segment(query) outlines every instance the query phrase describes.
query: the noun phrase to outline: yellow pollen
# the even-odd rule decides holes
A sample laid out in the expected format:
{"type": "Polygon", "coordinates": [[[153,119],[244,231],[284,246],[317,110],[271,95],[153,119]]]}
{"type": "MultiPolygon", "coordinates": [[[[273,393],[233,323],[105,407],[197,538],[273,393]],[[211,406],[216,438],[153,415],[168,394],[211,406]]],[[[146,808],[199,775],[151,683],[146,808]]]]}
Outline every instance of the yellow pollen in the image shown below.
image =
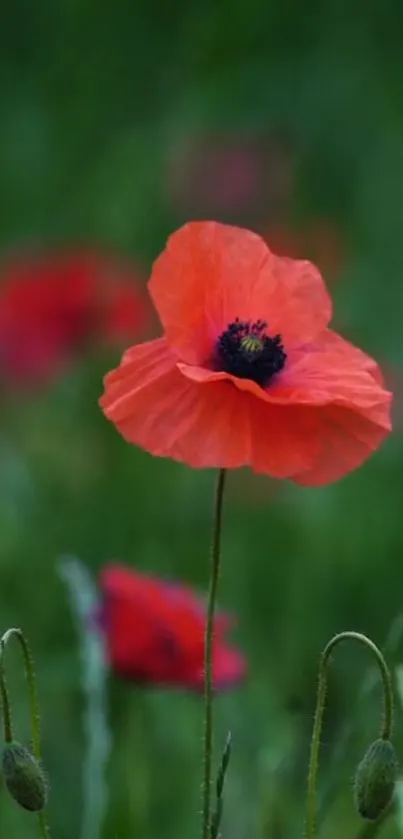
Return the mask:
{"type": "Polygon", "coordinates": [[[247,352],[252,353],[256,353],[260,352],[263,348],[263,342],[258,336],[254,335],[247,335],[242,338],[240,342],[242,348],[247,352]]]}

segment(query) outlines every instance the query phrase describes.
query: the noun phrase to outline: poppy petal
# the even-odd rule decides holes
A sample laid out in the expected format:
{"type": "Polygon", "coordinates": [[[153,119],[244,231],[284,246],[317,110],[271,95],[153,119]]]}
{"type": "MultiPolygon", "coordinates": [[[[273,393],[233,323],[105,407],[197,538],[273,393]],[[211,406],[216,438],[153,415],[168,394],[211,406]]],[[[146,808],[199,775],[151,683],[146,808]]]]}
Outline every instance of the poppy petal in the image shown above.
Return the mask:
{"type": "Polygon", "coordinates": [[[286,350],[298,343],[313,340],[327,325],[331,316],[331,301],[319,271],[310,262],[293,260],[274,255],[258,235],[247,230],[214,222],[193,222],[184,226],[169,238],[166,248],[154,264],[149,289],[163,326],[168,341],[180,360],[193,364],[206,364],[212,355],[217,338],[237,317],[246,321],[266,320],[270,334],[281,333],[286,350]]]}
{"type": "Polygon", "coordinates": [[[180,373],[164,338],[138,346],[126,353],[121,366],[106,377],[105,384],[106,389],[101,404],[106,415],[113,420],[125,438],[158,456],[168,456],[197,468],[214,467],[231,468],[250,465],[257,471],[284,478],[308,469],[316,456],[317,448],[314,417],[304,406],[269,405],[247,393],[241,393],[228,382],[212,382],[201,388],[180,373]]]}
{"type": "Polygon", "coordinates": [[[213,652],[213,682],[215,690],[223,690],[244,679],[247,671],[247,667],[245,657],[237,650],[226,644],[217,644],[213,652]]]}
{"type": "MultiPolygon", "coordinates": [[[[245,678],[247,671],[247,665],[245,657],[235,649],[226,644],[216,644],[213,649],[212,672],[214,690],[221,691],[232,687],[240,682],[245,678]]],[[[204,689],[204,673],[203,668],[197,668],[193,667],[188,674],[188,684],[196,690],[202,692],[204,689]]]]}
{"type": "Polygon", "coordinates": [[[310,469],[293,477],[294,482],[301,485],[310,486],[321,486],[338,480],[363,464],[366,459],[376,450],[386,437],[388,432],[384,427],[373,422],[365,416],[358,413],[336,405],[330,405],[317,413],[317,431],[319,447],[318,456],[310,469]]]}
{"type": "Polygon", "coordinates": [[[1,266],[0,307],[0,367],[2,376],[9,382],[27,385],[49,381],[76,352],[91,343],[119,343],[147,323],[149,315],[147,306],[137,281],[137,275],[123,265],[119,259],[96,252],[79,250],[27,255],[16,258],[1,266]]]}
{"type": "MultiPolygon", "coordinates": [[[[133,348],[124,355],[121,365],[105,377],[105,393],[101,398],[100,403],[107,417],[113,421],[127,440],[140,446],[158,456],[169,456],[180,461],[191,461],[196,466],[215,465],[214,458],[221,450],[222,439],[227,436],[223,432],[228,422],[233,424],[238,411],[238,403],[231,390],[227,391],[225,382],[222,389],[216,386],[210,387],[209,400],[205,400],[205,392],[181,374],[166,340],[162,338],[133,348]]],[[[226,459],[230,467],[234,455],[230,451],[226,459]]]]}
{"type": "Polygon", "coordinates": [[[126,595],[112,591],[104,590],[103,626],[106,642],[109,661],[113,663],[114,668],[122,675],[130,676],[134,678],[136,674],[147,672],[154,654],[155,642],[155,634],[153,622],[147,609],[139,598],[131,599],[126,595]]]}
{"type": "MultiPolygon", "coordinates": [[[[299,405],[295,393],[282,403],[258,402],[253,395],[244,392],[243,396],[252,400],[250,430],[252,443],[249,463],[256,472],[265,472],[274,477],[290,477],[299,483],[327,483],[338,479],[361,464],[384,440],[390,429],[390,394],[382,390],[364,369],[361,378],[352,379],[350,391],[339,389],[332,393],[330,384],[327,394],[321,395],[320,402],[315,405],[315,390],[299,393],[301,401],[299,405]],[[308,470],[302,469],[303,478],[295,477],[301,471],[299,465],[294,471],[291,463],[304,458],[311,459],[312,467],[308,470]]],[[[250,384],[252,391],[259,386],[248,380],[236,380],[241,385],[250,384]]],[[[202,368],[189,368],[190,372],[198,374],[202,368]]],[[[204,381],[199,375],[198,382],[204,381]]]]}
{"type": "Polygon", "coordinates": [[[325,330],[318,340],[309,347],[305,346],[291,358],[289,366],[265,392],[270,401],[319,406],[332,404],[341,406],[364,415],[370,420],[381,425],[384,429],[391,430],[390,413],[392,394],[382,387],[382,375],[375,361],[353,345],[330,330],[325,330]]]}
{"type": "MultiPolygon", "coordinates": [[[[139,572],[120,563],[115,562],[103,567],[99,577],[101,589],[111,595],[118,597],[124,597],[138,601],[141,597],[141,602],[146,604],[148,609],[159,608],[162,600],[173,613],[179,610],[191,611],[196,618],[204,623],[206,608],[205,597],[186,585],[139,572]]],[[[217,611],[215,618],[215,637],[220,637],[237,623],[235,615],[222,611],[217,611]]]]}
{"type": "Polygon", "coordinates": [[[178,665],[182,665],[186,659],[180,646],[180,635],[165,619],[165,585],[162,580],[141,574],[119,565],[112,565],[104,569],[100,576],[100,582],[104,598],[105,630],[109,660],[119,675],[139,681],[161,682],[165,680],[172,681],[178,665]]]}
{"type": "Polygon", "coordinates": [[[228,381],[241,391],[246,391],[264,401],[275,404],[290,405],[309,405],[314,406],[332,404],[342,405],[366,414],[369,418],[390,430],[390,407],[392,395],[382,387],[382,377],[378,366],[371,358],[354,346],[329,330],[325,330],[319,340],[310,346],[305,346],[291,355],[288,366],[264,389],[252,380],[239,378],[225,372],[219,372],[178,362],[178,369],[189,379],[199,384],[228,381]]]}
{"type": "MultiPolygon", "coordinates": [[[[103,595],[103,617],[102,628],[106,637],[106,646],[111,667],[121,677],[139,682],[174,687],[185,687],[198,690],[203,688],[203,675],[205,612],[200,609],[200,597],[190,588],[179,583],[173,583],[114,563],[103,569],[100,575],[100,584],[103,595]]],[[[242,678],[246,671],[246,663],[241,653],[227,645],[221,625],[221,632],[214,631],[213,652],[213,676],[216,689],[228,687],[242,678]]]]}
{"type": "Polygon", "coordinates": [[[107,376],[101,404],[107,416],[115,422],[126,439],[159,456],[168,456],[197,468],[213,467],[230,468],[249,465],[256,471],[278,478],[287,478],[328,482],[358,466],[379,444],[390,428],[389,412],[390,394],[380,388],[368,369],[372,370],[373,362],[348,344],[326,336],[324,345],[328,352],[305,353],[295,364],[295,370],[300,363],[301,382],[262,393],[264,398],[256,399],[255,394],[237,388],[247,385],[260,390],[256,384],[247,380],[226,381],[222,376],[199,368],[179,369],[165,338],[137,346],[126,353],[120,367],[107,376]],[[344,445],[344,457],[337,450],[344,445]],[[332,366],[336,359],[341,369],[332,366]],[[352,366],[357,358],[361,366],[352,366]]]}
{"type": "Polygon", "coordinates": [[[382,386],[384,382],[384,377],[376,361],[370,356],[332,330],[330,329],[325,329],[316,343],[320,348],[322,352],[333,353],[344,359],[350,365],[354,365],[361,368],[372,375],[376,382],[382,386]]]}

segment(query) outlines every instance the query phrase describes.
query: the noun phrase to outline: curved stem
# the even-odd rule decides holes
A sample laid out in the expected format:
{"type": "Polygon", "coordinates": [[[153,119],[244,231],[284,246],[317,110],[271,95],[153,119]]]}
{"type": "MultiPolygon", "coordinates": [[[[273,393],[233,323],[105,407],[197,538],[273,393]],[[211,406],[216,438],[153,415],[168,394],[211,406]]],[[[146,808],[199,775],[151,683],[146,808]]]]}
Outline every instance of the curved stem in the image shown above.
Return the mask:
{"type": "Polygon", "coordinates": [[[6,743],[10,743],[14,738],[12,718],[11,710],[11,706],[8,689],[3,663],[1,660],[2,642],[0,642],[0,690],[2,711],[3,721],[4,739],[6,743]]]}
{"type": "Polygon", "coordinates": [[[316,786],[320,744],[327,688],[327,668],[330,656],[336,645],[343,641],[352,640],[359,642],[370,649],[376,659],[382,678],[384,694],[384,705],[380,736],[384,739],[390,739],[393,720],[393,693],[391,676],[383,655],[375,644],[363,634],[351,631],[345,631],[334,636],[326,646],[320,658],[318,682],[317,698],[311,744],[308,777],[308,785],[306,803],[306,810],[305,833],[306,839],[314,839],[316,828],[316,786]]]}
{"type": "Polygon", "coordinates": [[[213,740],[213,717],[212,713],[213,699],[212,668],[212,654],[215,610],[220,564],[221,529],[224,489],[226,472],[222,468],[218,474],[214,503],[212,545],[211,550],[211,567],[208,596],[205,635],[205,650],[204,661],[205,677],[204,688],[205,708],[204,731],[203,779],[202,790],[202,839],[208,839],[210,830],[211,814],[211,784],[213,740]]]}
{"type": "MultiPolygon", "coordinates": [[[[28,643],[22,630],[17,628],[9,628],[0,639],[0,689],[3,707],[5,739],[8,743],[13,737],[13,732],[10,708],[10,704],[4,671],[4,658],[6,646],[12,638],[16,638],[20,645],[22,652],[28,691],[31,725],[32,747],[33,755],[37,761],[41,761],[40,734],[40,717],[35,675],[33,661],[28,643]]],[[[45,815],[43,811],[38,814],[38,821],[42,839],[51,839],[45,815]]]]}
{"type": "Polygon", "coordinates": [[[33,755],[39,761],[41,757],[40,748],[40,724],[39,703],[37,694],[34,667],[32,658],[28,643],[22,631],[17,628],[11,628],[5,632],[0,640],[0,660],[3,670],[3,663],[4,653],[7,643],[14,637],[18,640],[22,651],[27,682],[30,711],[32,738],[33,755]]]}

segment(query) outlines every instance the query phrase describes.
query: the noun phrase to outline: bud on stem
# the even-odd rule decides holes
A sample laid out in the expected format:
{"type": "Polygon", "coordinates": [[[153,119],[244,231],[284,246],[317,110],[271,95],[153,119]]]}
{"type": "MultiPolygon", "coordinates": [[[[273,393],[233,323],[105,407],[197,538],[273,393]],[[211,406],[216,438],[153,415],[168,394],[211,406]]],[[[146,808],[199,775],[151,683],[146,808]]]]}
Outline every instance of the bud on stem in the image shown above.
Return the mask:
{"type": "Polygon", "coordinates": [[[47,798],[47,787],[45,775],[39,763],[31,754],[29,750],[16,741],[5,744],[2,760],[2,770],[6,786],[12,798],[23,808],[32,812],[40,812],[45,806],[47,798]]]}
{"type": "Polygon", "coordinates": [[[391,675],[382,654],[376,645],[363,634],[351,631],[346,631],[334,636],[326,646],[321,656],[319,670],[317,699],[312,736],[308,776],[308,785],[306,803],[305,839],[314,839],[316,831],[316,787],[320,744],[327,687],[327,668],[332,651],[341,641],[354,640],[369,648],[376,660],[382,680],[384,697],[384,703],[381,726],[380,742],[390,744],[384,748],[383,757],[383,769],[380,768],[380,755],[379,746],[376,746],[377,769],[374,774],[374,756],[370,748],[358,770],[358,784],[356,779],[356,793],[360,787],[360,806],[367,812],[373,812],[378,808],[382,811],[392,796],[396,776],[391,752],[386,762],[386,750],[391,746],[390,741],[393,719],[393,695],[391,675]],[[381,806],[388,794],[389,796],[385,805],[381,806]],[[375,774],[377,779],[375,784],[375,774]]]}
{"type": "Polygon", "coordinates": [[[370,745],[356,771],[354,786],[355,800],[357,811],[362,818],[375,821],[382,813],[391,801],[394,792],[398,771],[398,764],[394,747],[390,741],[386,739],[379,738],[370,745]]]}
{"type": "Polygon", "coordinates": [[[2,760],[2,767],[6,786],[10,794],[17,803],[26,810],[38,813],[38,823],[42,839],[49,839],[50,835],[44,810],[47,798],[47,785],[45,776],[40,764],[40,731],[39,704],[37,694],[34,666],[28,643],[22,630],[15,628],[9,628],[0,639],[0,690],[3,718],[4,737],[5,743],[2,760]],[[7,645],[14,638],[18,640],[23,657],[28,694],[31,723],[33,750],[33,754],[14,739],[10,699],[6,679],[4,658],[7,645]]]}

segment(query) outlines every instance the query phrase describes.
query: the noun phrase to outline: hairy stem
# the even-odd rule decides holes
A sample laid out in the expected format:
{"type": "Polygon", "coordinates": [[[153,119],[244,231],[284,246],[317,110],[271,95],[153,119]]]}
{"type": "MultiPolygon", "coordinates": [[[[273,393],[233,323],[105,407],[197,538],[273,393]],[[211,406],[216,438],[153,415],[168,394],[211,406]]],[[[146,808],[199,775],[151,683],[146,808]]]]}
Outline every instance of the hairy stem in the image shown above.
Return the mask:
{"type": "MultiPolygon", "coordinates": [[[[6,743],[10,743],[14,738],[12,718],[11,709],[11,705],[3,662],[1,657],[0,662],[0,689],[3,723],[4,739],[6,743]]],[[[2,656],[3,648],[3,643],[1,640],[0,645],[0,657],[2,656]]]]}
{"type": "MultiPolygon", "coordinates": [[[[3,710],[5,741],[10,742],[13,738],[13,731],[9,697],[5,677],[4,666],[5,648],[12,638],[16,638],[19,642],[23,657],[28,693],[31,727],[32,747],[33,755],[37,761],[41,761],[40,734],[40,724],[39,703],[37,694],[35,673],[33,661],[28,643],[22,630],[17,628],[9,628],[0,639],[0,690],[3,710]]],[[[42,810],[38,815],[38,821],[42,839],[50,839],[50,833],[45,814],[42,810]]]]}
{"type": "Polygon", "coordinates": [[[213,691],[212,668],[212,656],[215,610],[220,567],[222,514],[225,480],[226,472],[222,468],[218,474],[214,505],[212,542],[211,553],[211,566],[206,618],[204,667],[205,671],[204,694],[205,709],[204,726],[204,747],[202,797],[202,839],[208,839],[210,831],[211,817],[211,786],[213,747],[213,691]]]}
{"type": "Polygon", "coordinates": [[[305,839],[314,839],[316,831],[316,789],[320,744],[327,689],[327,669],[330,656],[333,650],[340,642],[352,640],[356,641],[370,649],[376,660],[382,678],[384,695],[384,706],[383,710],[380,736],[384,739],[390,739],[393,720],[393,695],[391,675],[382,654],[376,645],[365,635],[351,631],[346,631],[336,635],[329,641],[321,655],[319,668],[317,698],[311,744],[308,777],[308,785],[306,803],[305,839]]]}

